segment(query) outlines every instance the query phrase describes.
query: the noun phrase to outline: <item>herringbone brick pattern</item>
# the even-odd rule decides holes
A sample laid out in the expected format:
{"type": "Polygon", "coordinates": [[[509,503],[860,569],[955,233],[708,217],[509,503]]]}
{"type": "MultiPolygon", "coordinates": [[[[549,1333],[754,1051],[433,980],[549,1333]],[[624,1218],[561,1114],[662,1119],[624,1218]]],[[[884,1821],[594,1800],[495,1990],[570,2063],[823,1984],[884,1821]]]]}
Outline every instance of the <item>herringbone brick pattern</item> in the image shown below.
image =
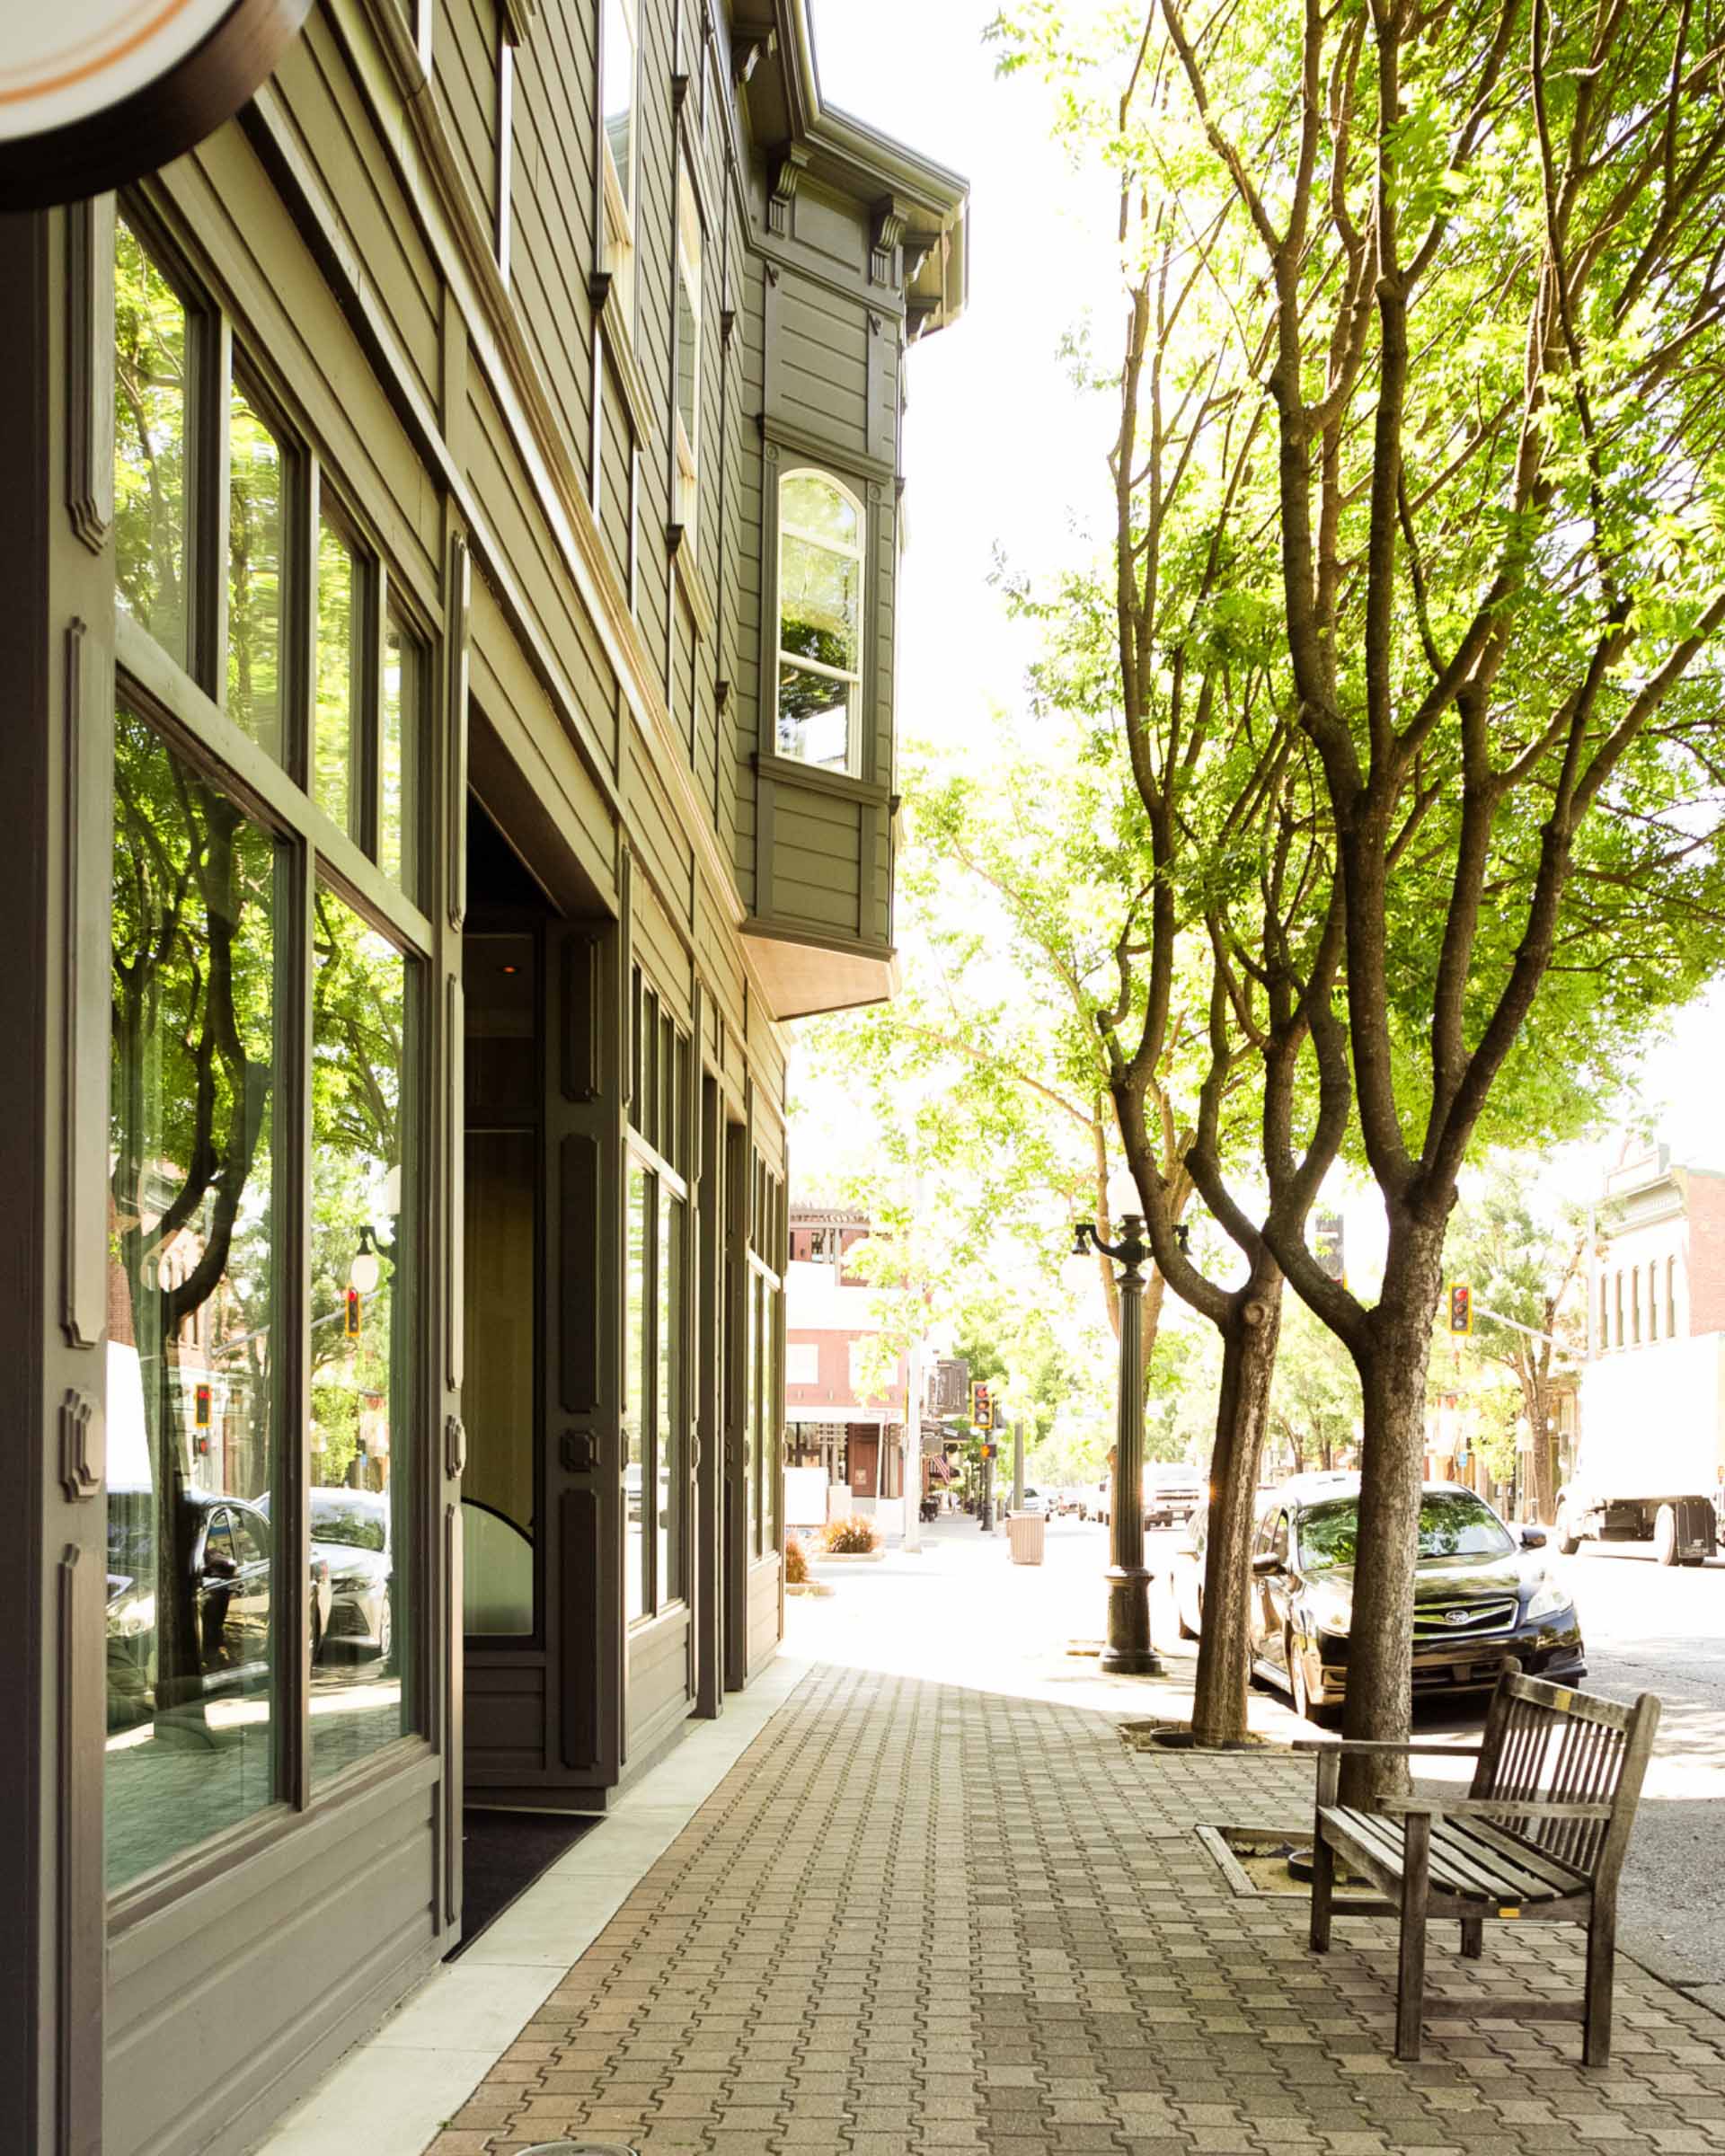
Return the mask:
{"type": "MultiPolygon", "coordinates": [[[[650,2156],[827,2151],[861,2156],[986,2150],[1004,2156],[1301,2151],[1322,2156],[1402,2151],[1508,2156],[1604,2143],[1614,2151],[1725,2152],[1725,2022],[1626,1965],[1620,1967],[1615,2063],[1603,2073],[1579,2068],[1578,2028],[1502,2019],[1428,2036],[1426,2063],[1400,2067],[1390,2057],[1394,1935],[1386,1922],[1343,1923],[1327,1962],[1306,1954],[1299,1905],[1236,1896],[1191,1832],[1195,1822],[1296,1822],[1310,1807],[1311,1767],[1281,1752],[1225,1758],[1126,1753],[1103,1713],[863,1671],[821,1667],[804,1683],[434,2144],[433,2156],[493,2156],[565,2135],[618,2143],[650,2156]]],[[[1508,1995],[1579,1984],[1579,1932],[1496,1925],[1465,1980],[1508,1995]]],[[[1447,1938],[1434,1938],[1433,1982],[1464,1982],[1447,1938]]]]}

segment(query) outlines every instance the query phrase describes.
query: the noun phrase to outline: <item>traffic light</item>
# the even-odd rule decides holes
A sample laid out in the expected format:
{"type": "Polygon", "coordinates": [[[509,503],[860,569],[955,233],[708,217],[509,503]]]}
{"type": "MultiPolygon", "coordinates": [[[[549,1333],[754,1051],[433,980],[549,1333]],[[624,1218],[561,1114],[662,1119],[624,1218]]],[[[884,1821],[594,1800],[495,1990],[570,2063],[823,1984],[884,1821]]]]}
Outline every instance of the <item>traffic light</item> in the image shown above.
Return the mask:
{"type": "Polygon", "coordinates": [[[199,1430],[208,1430],[211,1421],[211,1386],[207,1383],[199,1383],[194,1388],[194,1427],[199,1430]]]}
{"type": "Polygon", "coordinates": [[[971,1422],[978,1427],[986,1429],[993,1427],[993,1401],[991,1387],[986,1383],[978,1381],[971,1384],[971,1422]]]}
{"type": "Polygon", "coordinates": [[[358,1289],[350,1287],[346,1290],[343,1326],[345,1337],[351,1339],[358,1338],[361,1330],[362,1298],[358,1289]]]}
{"type": "Polygon", "coordinates": [[[1457,1283],[1449,1288],[1448,1332],[1455,1337],[1471,1336],[1473,1329],[1471,1286],[1457,1283]]]}

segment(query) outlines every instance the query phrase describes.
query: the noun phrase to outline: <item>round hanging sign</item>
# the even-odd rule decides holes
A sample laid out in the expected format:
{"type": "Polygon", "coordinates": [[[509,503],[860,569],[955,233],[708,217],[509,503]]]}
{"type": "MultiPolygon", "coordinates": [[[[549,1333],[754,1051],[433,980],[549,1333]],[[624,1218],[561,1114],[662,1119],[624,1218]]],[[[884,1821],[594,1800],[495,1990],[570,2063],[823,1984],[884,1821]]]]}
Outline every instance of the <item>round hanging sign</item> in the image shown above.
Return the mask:
{"type": "Polygon", "coordinates": [[[263,82],[308,14],[313,0],[27,0],[0,6],[0,210],[39,208],[103,191],[166,163],[233,116],[263,82]]]}

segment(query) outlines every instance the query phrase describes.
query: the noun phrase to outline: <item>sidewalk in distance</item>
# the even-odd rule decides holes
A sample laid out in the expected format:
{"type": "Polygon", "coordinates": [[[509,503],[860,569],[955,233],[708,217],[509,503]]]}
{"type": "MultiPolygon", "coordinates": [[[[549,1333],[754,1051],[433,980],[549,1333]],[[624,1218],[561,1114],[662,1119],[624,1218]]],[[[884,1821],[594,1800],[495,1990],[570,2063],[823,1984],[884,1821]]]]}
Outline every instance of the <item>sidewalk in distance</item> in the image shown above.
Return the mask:
{"type": "MultiPolygon", "coordinates": [[[[1604,2073],[1581,2069],[1574,2028],[1496,2022],[1436,2025],[1418,2067],[1391,2060],[1394,1932],[1386,1922],[1343,1922],[1327,1961],[1305,1952],[1303,1904],[1237,1895],[1192,1830],[1199,1822],[1295,1825],[1310,1812],[1311,1765],[1278,1750],[1215,1758],[1127,1752],[1116,1731],[1122,1718],[1181,1711],[1181,1684],[1110,1680],[1061,1650],[1101,1615],[1101,1537],[1050,1538],[1050,1565],[1031,1574],[965,1523],[938,1531],[928,1552],[846,1577],[838,1598],[798,1605],[794,1648],[817,1664],[586,1948],[434,2143],[435,2156],[489,2156],[568,2135],[666,2156],[674,2152],[834,2151],[876,2156],[964,2149],[1030,2156],[1090,2151],[1538,2152],[1597,2141],[1627,2150],[1725,2151],[1725,2023],[1627,1963],[1620,1966],[1615,2063],[1604,2073]]],[[[1447,1925],[1434,1931],[1433,1978],[1516,1996],[1579,1986],[1579,1934],[1505,1925],[1488,1928],[1486,1958],[1460,1975],[1447,1925]]],[[[1270,1706],[1264,1727],[1291,1735],[1290,1719],[1270,1706]]]]}

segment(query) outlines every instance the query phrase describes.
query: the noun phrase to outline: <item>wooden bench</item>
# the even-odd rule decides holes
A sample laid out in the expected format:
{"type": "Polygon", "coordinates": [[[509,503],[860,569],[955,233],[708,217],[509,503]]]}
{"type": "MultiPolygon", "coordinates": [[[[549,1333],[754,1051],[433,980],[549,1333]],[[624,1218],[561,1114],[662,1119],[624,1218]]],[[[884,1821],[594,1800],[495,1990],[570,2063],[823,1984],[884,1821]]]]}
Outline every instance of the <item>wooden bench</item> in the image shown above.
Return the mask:
{"type": "Polygon", "coordinates": [[[1478,1748],[1345,1740],[1298,1744],[1318,1754],[1310,1945],[1316,1953],[1329,1950],[1332,1915],[1400,1911],[1400,1940],[1395,2057],[1419,2060],[1423,2020],[1509,2014],[1517,2019],[1582,2020],[1585,2063],[1602,2067],[1609,2062],[1617,1882],[1661,1709],[1657,1696],[1644,1692],[1632,1708],[1525,1676],[1510,1660],[1505,1664],[1478,1748]],[[1580,2001],[1425,1994],[1426,1930],[1432,1918],[1459,1920],[1463,1956],[1480,1957],[1485,1920],[1577,1922],[1588,1931],[1587,1975],[1580,2001]],[[1371,1812],[1338,1802],[1340,1761],[1348,1754],[1453,1755],[1457,1751],[1478,1761],[1466,1798],[1386,1798],[1371,1812]],[[1337,1859],[1387,1896],[1385,1902],[1333,1904],[1337,1859]]]}

